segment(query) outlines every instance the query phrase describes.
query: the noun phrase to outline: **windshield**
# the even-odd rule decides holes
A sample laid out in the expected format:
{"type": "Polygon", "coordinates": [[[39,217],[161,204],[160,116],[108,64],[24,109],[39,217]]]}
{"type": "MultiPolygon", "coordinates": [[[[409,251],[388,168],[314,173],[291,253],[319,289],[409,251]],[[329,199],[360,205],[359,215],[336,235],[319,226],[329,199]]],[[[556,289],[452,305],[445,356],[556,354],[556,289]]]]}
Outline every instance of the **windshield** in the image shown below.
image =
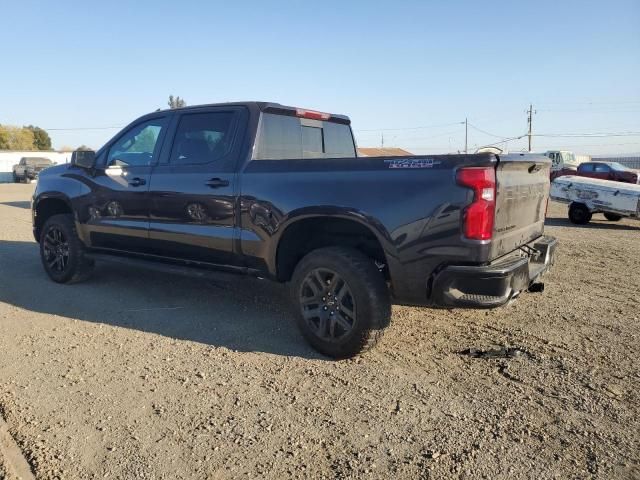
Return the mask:
{"type": "Polygon", "coordinates": [[[617,162],[611,162],[609,164],[612,169],[620,171],[633,171],[633,170],[617,162]]]}
{"type": "Polygon", "coordinates": [[[577,166],[579,162],[577,162],[574,154],[570,152],[562,152],[562,156],[564,164],[572,166],[577,166]]]}
{"type": "Polygon", "coordinates": [[[25,160],[25,164],[30,166],[39,165],[43,165],[52,163],[49,159],[43,158],[26,158],[25,160]]]}

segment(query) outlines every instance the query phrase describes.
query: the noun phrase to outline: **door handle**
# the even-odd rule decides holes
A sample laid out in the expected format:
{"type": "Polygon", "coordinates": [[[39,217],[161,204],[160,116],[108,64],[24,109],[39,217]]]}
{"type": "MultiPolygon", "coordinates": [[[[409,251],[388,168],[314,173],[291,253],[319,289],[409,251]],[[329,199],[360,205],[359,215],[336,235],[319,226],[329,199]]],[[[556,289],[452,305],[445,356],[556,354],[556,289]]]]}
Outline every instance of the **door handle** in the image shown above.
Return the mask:
{"type": "Polygon", "coordinates": [[[213,178],[206,182],[206,183],[209,187],[214,188],[218,188],[228,186],[230,182],[227,180],[219,178],[213,178]]]}
{"type": "Polygon", "coordinates": [[[133,178],[128,182],[130,186],[136,187],[141,186],[146,184],[146,180],[143,179],[138,177],[134,177],[136,178],[133,178]]]}

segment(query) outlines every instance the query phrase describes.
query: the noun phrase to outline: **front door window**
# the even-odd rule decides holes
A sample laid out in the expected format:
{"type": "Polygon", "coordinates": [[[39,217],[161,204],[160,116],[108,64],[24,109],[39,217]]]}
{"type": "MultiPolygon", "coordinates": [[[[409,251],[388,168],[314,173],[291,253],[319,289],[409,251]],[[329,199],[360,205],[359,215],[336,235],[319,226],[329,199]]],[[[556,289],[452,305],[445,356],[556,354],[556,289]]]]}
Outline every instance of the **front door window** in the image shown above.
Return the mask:
{"type": "Polygon", "coordinates": [[[163,117],[141,123],[133,127],[118,139],[110,148],[107,159],[107,167],[119,167],[148,166],[154,164],[159,153],[159,139],[166,124],[166,119],[163,117]]]}

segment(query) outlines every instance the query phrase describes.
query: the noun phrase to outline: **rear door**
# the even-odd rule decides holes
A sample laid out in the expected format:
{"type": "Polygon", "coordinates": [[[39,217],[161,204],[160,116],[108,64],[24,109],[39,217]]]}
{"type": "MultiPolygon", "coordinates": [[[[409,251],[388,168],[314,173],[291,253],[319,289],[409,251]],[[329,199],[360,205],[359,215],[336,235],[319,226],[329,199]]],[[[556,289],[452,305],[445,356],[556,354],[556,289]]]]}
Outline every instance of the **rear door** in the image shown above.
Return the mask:
{"type": "Polygon", "coordinates": [[[173,145],[152,172],[150,192],[150,243],[152,252],[162,256],[221,265],[238,265],[239,257],[234,248],[236,233],[236,203],[238,187],[237,183],[236,166],[241,149],[248,113],[244,107],[212,107],[176,114],[171,134],[173,145]]]}
{"type": "Polygon", "coordinates": [[[496,208],[493,239],[491,243],[491,259],[496,258],[511,252],[520,246],[543,235],[546,209],[550,185],[549,179],[550,159],[541,155],[518,154],[500,156],[496,172],[496,208]]]}
{"type": "Polygon", "coordinates": [[[103,167],[94,174],[83,170],[81,174],[89,187],[89,192],[85,200],[88,211],[81,216],[87,220],[81,226],[84,230],[84,238],[89,238],[91,245],[95,247],[140,252],[144,252],[148,248],[149,200],[148,190],[152,166],[159,159],[169,120],[169,114],[160,114],[135,124],[115,138],[97,161],[103,167]]]}

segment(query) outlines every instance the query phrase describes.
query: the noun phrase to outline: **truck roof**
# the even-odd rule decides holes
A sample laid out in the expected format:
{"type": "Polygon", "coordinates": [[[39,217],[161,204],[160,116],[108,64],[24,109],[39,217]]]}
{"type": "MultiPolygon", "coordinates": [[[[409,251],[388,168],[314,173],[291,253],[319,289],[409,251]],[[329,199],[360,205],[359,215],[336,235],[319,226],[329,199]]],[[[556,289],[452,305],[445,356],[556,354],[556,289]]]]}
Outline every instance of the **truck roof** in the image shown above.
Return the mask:
{"type": "Polygon", "coordinates": [[[210,107],[219,107],[240,106],[249,108],[251,110],[256,110],[262,112],[270,112],[288,115],[296,115],[296,112],[307,112],[315,114],[328,115],[330,116],[325,120],[336,121],[340,123],[350,124],[350,120],[348,116],[340,114],[326,113],[321,112],[304,108],[284,105],[276,102],[254,101],[240,101],[236,102],[230,102],[203,104],[187,106],[174,109],[169,109],[159,110],[164,112],[174,110],[187,111],[210,107]]]}

